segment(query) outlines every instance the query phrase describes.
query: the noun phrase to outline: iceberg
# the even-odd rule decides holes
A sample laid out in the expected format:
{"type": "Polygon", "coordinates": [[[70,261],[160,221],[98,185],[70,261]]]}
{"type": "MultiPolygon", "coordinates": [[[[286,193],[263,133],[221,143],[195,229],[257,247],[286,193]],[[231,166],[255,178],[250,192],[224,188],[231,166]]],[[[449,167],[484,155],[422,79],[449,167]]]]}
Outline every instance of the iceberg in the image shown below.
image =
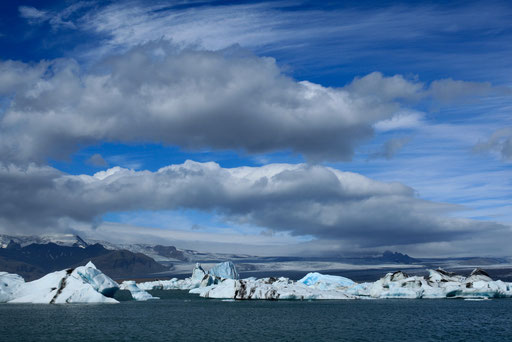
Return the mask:
{"type": "Polygon", "coordinates": [[[97,269],[90,261],[86,266],[81,266],[76,268],[59,271],[48,274],[40,279],[29,282],[24,282],[22,278],[18,276],[10,274],[0,274],[0,283],[8,286],[2,286],[3,289],[10,288],[10,291],[0,292],[6,296],[0,295],[0,302],[17,303],[44,303],[49,304],[72,303],[119,303],[111,297],[119,287],[117,283],[97,269]]]}
{"type": "Polygon", "coordinates": [[[218,278],[225,279],[237,279],[240,277],[239,276],[234,265],[231,261],[227,261],[218,264],[212,268],[208,271],[208,274],[218,278]]]}
{"type": "Polygon", "coordinates": [[[351,279],[345,277],[339,276],[329,275],[325,275],[317,272],[308,273],[308,274],[297,282],[302,283],[308,286],[312,286],[316,287],[320,289],[335,289],[341,287],[347,287],[351,286],[355,284],[351,279]]]}
{"type": "Polygon", "coordinates": [[[479,269],[474,270],[467,278],[441,269],[429,270],[429,274],[426,278],[422,276],[410,276],[400,271],[387,273],[384,277],[374,282],[366,283],[357,283],[347,278],[338,276],[321,274],[316,272],[310,273],[298,281],[293,281],[287,278],[268,278],[258,279],[252,278],[244,279],[216,278],[216,282],[206,282],[208,275],[203,279],[201,286],[188,291],[205,298],[232,299],[264,299],[271,300],[294,299],[304,300],[317,299],[358,299],[373,298],[377,299],[396,298],[418,299],[423,298],[460,298],[471,299],[512,298],[512,283],[506,283],[499,280],[495,281],[484,271],[479,269]]]}
{"type": "Polygon", "coordinates": [[[195,267],[192,273],[191,279],[191,283],[196,284],[200,284],[204,277],[205,277],[206,273],[199,263],[196,263],[195,267]]]}
{"type": "Polygon", "coordinates": [[[440,269],[429,270],[427,276],[411,276],[401,271],[391,272],[374,282],[357,283],[347,277],[323,274],[316,272],[309,273],[297,281],[283,277],[277,278],[273,277],[257,279],[253,277],[240,280],[234,264],[230,262],[223,262],[205,271],[199,263],[195,265],[191,277],[184,279],[157,280],[138,284],[134,281],[126,281],[119,285],[99,270],[91,262],[84,266],[52,273],[32,282],[26,282],[18,275],[0,272],[0,302],[21,303],[117,303],[112,297],[118,288],[129,290],[136,301],[158,299],[146,291],[155,289],[166,290],[186,290],[201,297],[231,300],[321,300],[407,298],[411,299],[430,298],[456,298],[473,299],[512,298],[512,284],[492,279],[484,270],[476,269],[467,277],[440,269]]]}
{"type": "Polygon", "coordinates": [[[202,297],[209,298],[248,300],[254,299],[277,300],[300,300],[323,299],[355,299],[356,297],[342,291],[326,290],[308,286],[302,283],[293,281],[287,278],[283,277],[279,278],[247,279],[240,280],[230,279],[225,279],[215,285],[193,289],[188,292],[198,294],[202,297]]]}
{"type": "Polygon", "coordinates": [[[0,303],[7,302],[15,298],[14,295],[17,292],[19,287],[25,283],[24,279],[20,276],[16,274],[13,274],[5,272],[0,272],[0,303]]]}
{"type": "Polygon", "coordinates": [[[139,288],[135,281],[124,281],[120,286],[121,291],[122,290],[126,290],[130,291],[131,294],[133,299],[137,301],[145,301],[150,300],[159,299],[159,297],[154,297],[146,291],[139,288]]]}
{"type": "Polygon", "coordinates": [[[374,298],[456,298],[512,298],[512,284],[493,280],[483,271],[477,269],[472,272],[468,278],[448,272],[441,269],[436,270],[429,270],[429,275],[427,278],[416,276],[410,276],[400,271],[386,274],[384,277],[373,283],[366,283],[362,286],[355,288],[348,288],[349,292],[357,296],[368,296],[374,298]]]}
{"type": "Polygon", "coordinates": [[[137,285],[140,289],[145,290],[189,290],[197,288],[203,288],[209,286],[218,284],[222,279],[238,279],[239,276],[233,263],[229,261],[218,264],[212,267],[207,273],[198,262],[196,264],[192,272],[191,277],[182,279],[173,278],[169,280],[159,280],[139,283],[137,285]]]}

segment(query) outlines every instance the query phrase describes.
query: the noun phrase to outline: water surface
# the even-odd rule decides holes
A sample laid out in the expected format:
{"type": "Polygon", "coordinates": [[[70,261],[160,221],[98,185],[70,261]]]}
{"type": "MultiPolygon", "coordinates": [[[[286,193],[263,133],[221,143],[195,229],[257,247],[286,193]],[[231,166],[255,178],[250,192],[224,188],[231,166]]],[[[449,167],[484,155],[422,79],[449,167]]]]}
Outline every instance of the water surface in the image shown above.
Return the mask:
{"type": "Polygon", "coordinates": [[[123,302],[117,305],[46,305],[0,304],[0,341],[231,341],[460,341],[512,341],[512,300],[466,301],[462,300],[364,300],[324,301],[228,301],[203,299],[180,291],[158,291],[164,299],[147,302],[123,302]]]}

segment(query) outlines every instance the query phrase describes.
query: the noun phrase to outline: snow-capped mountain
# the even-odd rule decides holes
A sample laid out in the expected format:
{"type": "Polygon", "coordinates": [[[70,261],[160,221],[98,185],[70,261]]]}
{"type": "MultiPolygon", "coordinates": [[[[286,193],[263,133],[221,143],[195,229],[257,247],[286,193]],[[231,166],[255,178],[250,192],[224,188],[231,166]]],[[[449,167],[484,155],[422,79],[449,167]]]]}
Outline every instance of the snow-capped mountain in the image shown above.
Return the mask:
{"type": "Polygon", "coordinates": [[[60,246],[77,247],[84,248],[90,245],[79,236],[74,234],[60,234],[37,236],[18,236],[6,235],[0,234],[0,248],[7,248],[11,242],[20,245],[20,247],[24,247],[33,244],[43,244],[52,243],[56,244],[60,246]]]}
{"type": "Polygon", "coordinates": [[[194,263],[200,261],[210,261],[224,260],[228,259],[233,260],[245,259],[252,256],[246,255],[239,255],[215,253],[205,253],[192,250],[183,249],[179,249],[173,246],[167,245],[135,244],[119,244],[102,240],[86,239],[74,234],[57,234],[38,236],[22,236],[4,235],[0,234],[0,248],[8,248],[9,244],[12,246],[18,245],[24,247],[33,244],[44,244],[53,243],[60,246],[85,248],[98,243],[108,250],[126,250],[135,253],[142,253],[152,258],[158,262],[163,262],[168,264],[174,262],[189,262],[194,263]]]}
{"type": "Polygon", "coordinates": [[[18,274],[29,280],[35,279],[47,273],[66,268],[85,265],[88,261],[92,261],[104,270],[108,275],[116,278],[151,275],[156,273],[169,271],[169,267],[161,264],[145,254],[122,249],[107,249],[101,244],[88,242],[75,235],[67,235],[36,237],[18,237],[2,235],[0,239],[2,248],[0,248],[0,270],[18,274]]]}

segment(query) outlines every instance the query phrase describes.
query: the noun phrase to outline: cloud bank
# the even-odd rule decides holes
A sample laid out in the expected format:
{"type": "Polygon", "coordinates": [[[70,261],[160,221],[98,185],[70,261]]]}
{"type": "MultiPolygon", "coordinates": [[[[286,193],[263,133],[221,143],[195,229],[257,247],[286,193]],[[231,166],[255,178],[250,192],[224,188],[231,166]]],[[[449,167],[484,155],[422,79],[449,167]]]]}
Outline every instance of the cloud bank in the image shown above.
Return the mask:
{"type": "Polygon", "coordinates": [[[449,217],[457,206],[426,201],[416,198],[413,189],[401,184],[377,182],[358,174],[340,171],[328,167],[303,164],[273,164],[257,167],[222,168],[218,164],[187,161],[183,164],[166,166],[155,172],[130,170],[116,167],[92,175],[69,175],[49,167],[31,166],[25,169],[5,166],[0,169],[0,183],[3,187],[0,197],[0,214],[2,226],[25,231],[61,228],[69,228],[75,222],[94,224],[104,213],[137,210],[162,210],[193,209],[217,214],[226,222],[260,227],[301,236],[309,235],[319,239],[334,239],[362,247],[373,247],[449,241],[486,234],[507,232],[508,228],[500,224],[449,217]]]}
{"type": "Polygon", "coordinates": [[[140,46],[126,53],[106,59],[93,70],[84,70],[73,60],[43,61],[34,65],[10,61],[0,63],[0,94],[12,99],[0,121],[0,148],[5,160],[13,162],[29,161],[44,162],[45,158],[64,158],[80,146],[106,141],[111,142],[138,143],[151,142],[180,146],[186,149],[229,149],[251,153],[263,153],[281,150],[288,150],[302,155],[311,161],[350,159],[357,145],[372,136],[374,123],[391,117],[400,107],[400,100],[419,96],[422,85],[405,79],[401,76],[385,77],[377,72],[356,80],[344,88],[330,88],[304,81],[298,82],[283,74],[273,58],[257,57],[239,49],[218,51],[179,50],[164,41],[140,46]]]}
{"type": "MultiPolygon", "coordinates": [[[[13,61],[0,62],[0,95],[9,100],[0,121],[0,150],[3,160],[16,163],[29,162],[43,163],[49,158],[65,158],[79,147],[102,142],[141,143],[159,143],[178,146],[192,150],[209,149],[242,151],[255,154],[287,150],[302,155],[310,162],[350,160],[356,147],[373,135],[374,129],[382,122],[389,122],[402,107],[432,96],[432,89],[417,81],[407,79],[400,75],[387,77],[377,72],[355,79],[345,87],[331,88],[305,81],[298,82],[283,73],[273,58],[255,56],[239,48],[217,51],[179,49],[164,40],[139,46],[125,53],[107,58],[93,68],[85,70],[75,60],[61,59],[31,64],[13,61]]],[[[445,89],[454,82],[443,82],[445,89]]],[[[457,90],[464,83],[456,82],[457,90]]]]}

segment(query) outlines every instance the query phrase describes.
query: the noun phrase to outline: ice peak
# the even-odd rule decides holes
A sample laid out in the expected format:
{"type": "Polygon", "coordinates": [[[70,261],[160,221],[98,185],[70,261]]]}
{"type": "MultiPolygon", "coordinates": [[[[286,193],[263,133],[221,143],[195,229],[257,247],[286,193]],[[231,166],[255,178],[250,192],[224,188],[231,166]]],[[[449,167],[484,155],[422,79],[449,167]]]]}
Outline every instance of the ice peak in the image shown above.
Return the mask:
{"type": "Polygon", "coordinates": [[[96,269],[96,266],[91,262],[93,261],[90,261],[84,266],[88,268],[92,268],[96,269]]]}

